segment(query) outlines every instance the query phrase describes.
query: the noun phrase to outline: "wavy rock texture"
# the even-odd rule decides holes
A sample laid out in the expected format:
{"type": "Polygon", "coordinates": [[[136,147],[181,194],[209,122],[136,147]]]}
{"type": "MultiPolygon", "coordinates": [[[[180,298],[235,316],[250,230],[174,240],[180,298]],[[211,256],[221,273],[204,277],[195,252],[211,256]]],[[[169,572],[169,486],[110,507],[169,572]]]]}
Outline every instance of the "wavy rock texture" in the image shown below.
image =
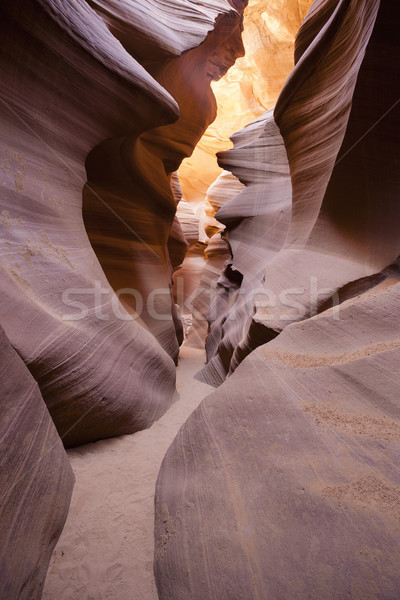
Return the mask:
{"type": "Polygon", "coordinates": [[[200,3],[196,0],[186,0],[182,1],[172,0],[141,0],[133,2],[129,0],[88,0],[88,4],[100,14],[110,30],[129,53],[135,56],[137,60],[151,70],[151,65],[159,61],[183,54],[187,50],[200,45],[204,40],[207,33],[214,29],[215,21],[221,14],[230,12],[233,7],[242,10],[245,3],[240,0],[204,0],[200,3]]]}
{"type": "Polygon", "coordinates": [[[60,434],[68,446],[145,427],[166,410],[174,390],[174,368],[171,359],[163,353],[153,337],[136,323],[126,321],[127,315],[114,296],[91,247],[82,220],[81,207],[82,187],[86,179],[84,165],[87,152],[101,140],[113,134],[136,129],[135,122],[144,128],[176,117],[176,103],[121,47],[102,22],[84,3],[62,4],[17,2],[2,7],[2,79],[4,83],[1,103],[3,142],[1,218],[2,232],[2,298],[1,321],[11,342],[17,349],[37,381],[60,434]],[[96,112],[87,102],[96,93],[96,112]],[[152,384],[146,383],[146,373],[152,374],[152,384]]]}
{"type": "Polygon", "coordinates": [[[233,134],[274,106],[286,79],[293,67],[293,42],[297,32],[313,0],[250,0],[244,14],[243,44],[246,50],[245,56],[237,61],[224,78],[212,84],[218,106],[217,118],[202,137],[192,156],[184,161],[179,171],[185,199],[190,202],[203,201],[209,187],[221,172],[214,155],[218,152],[230,149],[232,145],[229,139],[233,134]]]}
{"type": "Polygon", "coordinates": [[[196,348],[203,348],[208,334],[209,324],[215,319],[218,308],[216,301],[219,297],[218,290],[223,283],[221,275],[221,270],[230,258],[230,252],[226,242],[218,235],[214,235],[206,246],[198,244],[188,254],[183,267],[183,281],[182,286],[186,291],[188,287],[188,281],[192,283],[189,296],[184,295],[184,306],[191,314],[191,327],[186,342],[188,346],[196,348]]]}
{"type": "MultiPolygon", "coordinates": [[[[189,204],[182,199],[182,193],[178,176],[176,173],[175,178],[171,180],[172,187],[177,204],[177,210],[175,218],[176,226],[180,230],[185,247],[185,252],[177,252],[178,244],[182,250],[182,241],[178,242],[178,235],[173,242],[176,257],[175,268],[173,274],[173,282],[174,300],[179,309],[179,313],[191,313],[186,308],[186,304],[187,300],[197,287],[198,283],[198,279],[196,265],[192,261],[193,255],[199,239],[199,217],[189,204]]],[[[171,257],[171,245],[173,226],[169,239],[169,253],[171,257]]]]}
{"type": "Polygon", "coordinates": [[[74,479],[65,451],[35,381],[5,336],[4,332],[0,327],[0,354],[1,358],[0,377],[1,382],[0,439],[1,466],[0,473],[0,523],[1,531],[0,566],[0,597],[5,600],[19,599],[28,600],[40,598],[47,569],[53,549],[60,534],[67,515],[74,479]]]}
{"type": "Polygon", "coordinates": [[[199,376],[209,383],[219,385],[228,373],[232,355],[242,339],[243,330],[248,326],[249,316],[253,311],[255,290],[263,283],[266,266],[281,249],[285,241],[290,221],[292,193],[288,161],[283,140],[273,118],[274,112],[270,111],[231,138],[235,145],[234,149],[219,155],[221,164],[232,172],[246,187],[221,207],[215,217],[226,226],[232,255],[221,278],[218,297],[211,304],[210,332],[206,346],[209,363],[199,376]]]}
{"type": "Polygon", "coordinates": [[[379,273],[398,257],[400,250],[396,233],[400,216],[394,200],[398,193],[399,181],[398,136],[392,132],[398,131],[400,86],[397,76],[400,60],[392,25],[398,16],[396,8],[374,2],[366,7],[364,3],[316,2],[299,33],[296,50],[297,64],[280,97],[274,115],[284,140],[289,162],[292,188],[292,212],[284,248],[269,263],[264,273],[264,283],[256,292],[247,323],[239,332],[241,342],[233,348],[228,336],[219,344],[216,374],[212,365],[202,373],[217,384],[225,374],[220,366],[222,360],[226,373],[231,372],[252,349],[274,337],[291,322],[301,320],[352,294],[352,288],[367,287],[379,281],[379,273]],[[379,66],[382,57],[390,56],[383,71],[379,66]]]}
{"type": "MultiPolygon", "coordinates": [[[[88,157],[87,166],[89,185],[84,196],[84,216],[90,240],[109,280],[115,291],[129,287],[141,292],[140,316],[164,349],[176,360],[179,348],[174,334],[173,309],[173,299],[170,287],[172,272],[167,267],[169,261],[167,243],[176,210],[176,202],[171,189],[170,176],[179,166],[183,158],[190,154],[206,128],[216,117],[216,103],[210,85],[211,80],[222,76],[243,52],[241,37],[241,16],[226,3],[221,3],[220,10],[231,9],[218,18],[215,27],[200,46],[180,55],[147,67],[154,77],[168,90],[178,103],[180,111],[179,118],[175,123],[148,131],[137,137],[107,140],[95,148],[88,157]],[[126,225],[136,233],[136,240],[126,239],[126,225]],[[104,200],[113,207],[118,216],[109,216],[104,200]]],[[[137,299],[124,293],[125,307],[132,312],[137,311],[137,299]]],[[[177,263],[172,259],[172,267],[182,263],[185,249],[177,263]]],[[[147,64],[154,57],[147,57],[147,64]]]]}
{"type": "MultiPolygon", "coordinates": [[[[200,141],[191,157],[183,162],[179,170],[185,198],[193,205],[204,204],[205,213],[200,221],[200,241],[207,245],[211,236],[224,228],[213,218],[217,209],[240,192],[243,186],[238,180],[226,171],[221,173],[222,161],[218,167],[215,158],[215,152],[231,147],[232,143],[229,139],[233,132],[265,112],[265,108],[275,104],[280,90],[293,65],[293,46],[295,34],[312,1],[296,2],[279,0],[266,4],[257,0],[251,0],[245,10],[243,38],[246,54],[236,62],[224,78],[212,84],[217,99],[218,109],[217,117],[200,141]]],[[[238,285],[230,281],[229,271],[220,278],[220,272],[225,260],[229,259],[229,252],[225,239],[220,241],[220,248],[217,252],[217,240],[213,239],[211,251],[204,251],[204,273],[199,276],[201,269],[201,247],[197,247],[195,260],[198,291],[191,298],[193,317],[193,330],[188,341],[198,347],[202,346],[207,333],[207,321],[212,325],[212,332],[208,342],[208,356],[212,357],[221,337],[221,326],[238,285]],[[217,292],[217,297],[214,303],[210,300],[217,292]]],[[[181,278],[187,277],[181,286],[193,289],[188,264],[181,273],[181,278]]],[[[247,152],[255,159],[255,152],[248,147],[247,152]]],[[[235,146],[240,142],[235,135],[235,146]]],[[[228,168],[233,169],[231,160],[228,168]]],[[[217,375],[219,383],[222,378],[217,375]]],[[[182,311],[187,312],[188,306],[182,311]]]]}
{"type": "MultiPolygon", "coordinates": [[[[269,206],[265,191],[259,205],[249,195],[249,206],[232,199],[219,210],[226,219],[233,250],[232,266],[242,264],[235,273],[240,310],[240,285],[246,285],[246,274],[254,275],[256,293],[249,307],[247,324],[238,309],[239,333],[234,330],[233,308],[222,316],[218,358],[201,372],[218,384],[225,373],[235,371],[215,393],[205,399],[184,425],[163,461],[156,488],[155,571],[160,600],[257,598],[261,600],[370,598],[376,600],[396,599],[400,588],[400,473],[398,462],[400,433],[399,380],[396,367],[400,357],[400,286],[398,280],[399,178],[399,51],[395,33],[400,7],[392,3],[359,1],[317,0],[299,32],[296,49],[297,64],[282,93],[273,115],[286,149],[289,168],[276,177],[275,202],[287,197],[283,208],[286,231],[271,213],[274,237],[263,245],[261,232],[252,227],[251,207],[269,206]],[[254,255],[245,260],[252,238],[257,244],[254,255]],[[257,288],[257,275],[266,279],[257,288]]],[[[224,155],[224,168],[230,155],[235,169],[234,152],[241,152],[239,147],[224,155]]],[[[254,211],[254,225],[261,217],[254,211]]]]}
{"type": "MultiPolygon", "coordinates": [[[[1,5],[2,148],[1,179],[2,270],[0,319],[10,340],[34,376],[66,446],[147,428],[172,403],[175,377],[173,360],[177,355],[179,326],[169,284],[177,257],[170,258],[167,244],[176,208],[167,174],[175,170],[213,117],[216,106],[208,83],[225,71],[240,51],[240,13],[224,0],[200,4],[187,0],[177,12],[174,2],[91,2],[63,0],[18,1],[1,5]],[[88,176],[84,191],[84,224],[82,220],[82,189],[88,176]],[[149,312],[149,294],[155,289],[152,299],[153,317],[149,312]],[[164,86],[177,95],[178,104],[164,86]],[[189,108],[198,112],[195,120],[189,108]]],[[[183,242],[177,224],[172,236],[183,242]]]]}
{"type": "MultiPolygon", "coordinates": [[[[219,208],[232,197],[236,196],[244,187],[242,183],[228,171],[224,171],[209,188],[205,201],[200,206],[200,232],[199,237],[202,243],[197,246],[191,254],[195,254],[196,266],[196,286],[190,286],[191,294],[185,306],[192,314],[192,327],[186,343],[192,347],[203,348],[208,334],[209,327],[221,314],[218,301],[225,288],[225,282],[221,274],[226,264],[231,258],[231,251],[224,233],[225,227],[215,219],[214,215],[219,208]]],[[[183,265],[183,278],[182,287],[187,288],[189,277],[193,282],[192,271],[192,264],[187,264],[191,258],[189,254],[183,265]],[[190,274],[188,278],[189,268],[190,274]]]]}
{"type": "Polygon", "coordinates": [[[348,301],[341,306],[340,320],[336,320],[334,310],[287,328],[278,338],[253,352],[219,390],[207,398],[186,422],[166,455],[158,479],[156,494],[156,577],[160,599],[259,598],[264,600],[369,598],[373,599],[396,598],[400,585],[398,566],[400,555],[400,472],[397,459],[400,439],[399,379],[396,369],[399,360],[400,330],[393,316],[399,312],[400,285],[393,280],[369,294],[348,301]]]}

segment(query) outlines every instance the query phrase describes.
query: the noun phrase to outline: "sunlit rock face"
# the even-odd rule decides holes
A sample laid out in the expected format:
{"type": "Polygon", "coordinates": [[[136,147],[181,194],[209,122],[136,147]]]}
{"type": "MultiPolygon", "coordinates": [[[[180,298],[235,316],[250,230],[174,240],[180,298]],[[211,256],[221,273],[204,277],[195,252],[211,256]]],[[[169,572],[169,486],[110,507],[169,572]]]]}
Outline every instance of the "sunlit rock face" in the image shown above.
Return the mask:
{"type": "Polygon", "coordinates": [[[226,312],[226,306],[222,307],[219,301],[225,289],[226,282],[221,275],[225,265],[231,258],[231,249],[224,233],[225,226],[214,218],[216,212],[228,199],[236,196],[245,186],[228,171],[224,171],[209,188],[205,201],[197,208],[200,214],[199,225],[199,236],[201,243],[197,244],[188,254],[185,259],[182,270],[176,274],[176,281],[185,292],[183,296],[183,311],[192,313],[192,326],[186,343],[194,347],[203,348],[207,339],[209,345],[212,339],[208,334],[210,325],[226,312]]]}
{"type": "MultiPolygon", "coordinates": [[[[128,138],[108,139],[93,150],[87,159],[88,184],[84,196],[84,217],[91,243],[115,292],[130,287],[141,292],[140,317],[166,351],[176,360],[179,349],[178,341],[174,333],[173,300],[170,288],[171,272],[167,267],[169,260],[167,244],[176,209],[176,201],[171,190],[170,176],[179,166],[182,159],[190,154],[206,128],[216,117],[216,103],[209,83],[214,79],[221,77],[243,52],[241,37],[241,14],[231,10],[218,18],[215,27],[202,44],[178,57],[166,59],[148,67],[154,77],[177,101],[180,113],[176,122],[128,138]],[[127,225],[136,235],[136,239],[126,235],[127,225]],[[112,205],[115,214],[110,216],[108,205],[112,205]]],[[[127,311],[137,311],[137,298],[124,292],[121,296],[127,311]]]]}
{"type": "MultiPolygon", "coordinates": [[[[191,157],[183,162],[179,172],[184,198],[193,204],[204,203],[205,219],[200,224],[200,237],[205,244],[209,244],[209,237],[224,228],[213,218],[216,211],[242,190],[242,185],[233,175],[221,171],[225,164],[221,159],[218,166],[214,154],[232,147],[230,136],[253,120],[262,116],[266,109],[274,105],[285,80],[293,66],[293,47],[296,33],[312,0],[301,3],[283,1],[266,3],[254,0],[245,8],[243,39],[246,54],[236,62],[224,78],[213,84],[218,106],[217,118],[200,141],[191,157]],[[209,198],[216,193],[217,203],[212,205],[209,198]],[[207,234],[202,239],[202,229],[207,234]]],[[[204,255],[204,276],[200,278],[198,292],[193,301],[194,314],[193,325],[202,329],[201,339],[207,334],[207,319],[212,326],[207,347],[208,356],[212,357],[221,337],[221,327],[228,308],[231,304],[237,288],[236,283],[231,284],[229,277],[223,277],[219,280],[219,272],[225,263],[219,259],[224,255],[228,261],[230,249],[226,240],[219,241],[221,252],[215,253],[217,239],[213,240],[213,250],[204,255]],[[211,305],[211,299],[216,293],[218,297],[211,305]]],[[[257,159],[254,151],[248,148],[244,150],[249,156],[248,164],[253,160],[253,168],[257,170],[257,159]]],[[[191,287],[186,279],[188,268],[179,275],[184,281],[183,286],[191,287]]],[[[233,170],[233,155],[225,168],[233,170]]],[[[196,266],[200,269],[200,256],[198,252],[196,266]]],[[[258,131],[254,137],[261,135],[261,124],[258,131]]]]}
{"type": "Polygon", "coordinates": [[[185,200],[189,201],[199,201],[204,199],[210,185],[222,171],[215,159],[215,153],[231,148],[230,136],[274,105],[286,79],[293,67],[293,42],[297,32],[313,0],[274,0],[266,2],[262,0],[250,0],[244,14],[243,42],[246,53],[244,57],[239,59],[226,76],[212,86],[217,99],[218,114],[216,119],[199,142],[192,156],[184,161],[179,171],[185,200]]]}
{"type": "Polygon", "coordinates": [[[174,363],[181,338],[170,287],[172,272],[181,261],[186,244],[175,217],[176,203],[170,184],[170,175],[191,150],[217,112],[210,84],[212,78],[221,76],[243,51],[240,38],[243,3],[213,2],[176,4],[153,1],[134,2],[63,2],[19,0],[1,5],[2,150],[1,177],[2,275],[0,323],[37,381],[65,445],[73,445],[144,428],[160,417],[173,400],[175,379],[174,363]]]}
{"type": "Polygon", "coordinates": [[[282,91],[275,110],[243,130],[234,149],[221,154],[221,164],[239,176],[247,188],[224,205],[215,216],[226,224],[232,248],[231,266],[221,275],[232,283],[233,305],[220,314],[220,323],[213,323],[209,352],[215,355],[202,372],[202,378],[217,384],[229,377],[188,419],[164,458],[156,488],[155,571],[160,600],[232,598],[288,599],[396,598],[400,587],[399,562],[400,474],[398,463],[400,428],[398,361],[400,310],[399,257],[400,123],[400,52],[396,34],[400,4],[375,1],[319,0],[314,3],[296,39],[296,65],[282,91]],[[253,150],[277,162],[256,161],[251,178],[246,159],[253,150]],[[248,135],[250,149],[241,155],[240,137],[248,135]],[[262,154],[260,149],[269,146],[272,154],[262,154]],[[258,183],[263,185],[261,197],[256,192],[258,183]],[[257,127],[261,135],[250,137],[257,127]],[[274,225],[269,232],[266,219],[274,225]]]}
{"type": "Polygon", "coordinates": [[[0,583],[0,597],[5,600],[40,598],[47,569],[53,549],[66,519],[74,478],[63,446],[35,381],[22,361],[10,344],[0,327],[0,452],[1,458],[0,481],[0,522],[1,534],[0,557],[1,572],[0,583]]]}

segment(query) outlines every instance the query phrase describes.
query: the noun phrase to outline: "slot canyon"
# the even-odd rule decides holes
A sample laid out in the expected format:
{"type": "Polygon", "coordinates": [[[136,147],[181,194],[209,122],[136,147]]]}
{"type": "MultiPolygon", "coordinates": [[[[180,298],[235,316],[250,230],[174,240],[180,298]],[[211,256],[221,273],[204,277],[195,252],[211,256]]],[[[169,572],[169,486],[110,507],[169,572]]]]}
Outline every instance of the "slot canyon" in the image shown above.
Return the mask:
{"type": "Polygon", "coordinates": [[[0,3],[0,245],[0,457],[0,600],[400,600],[400,313],[400,3],[390,0],[5,0],[0,3]]]}

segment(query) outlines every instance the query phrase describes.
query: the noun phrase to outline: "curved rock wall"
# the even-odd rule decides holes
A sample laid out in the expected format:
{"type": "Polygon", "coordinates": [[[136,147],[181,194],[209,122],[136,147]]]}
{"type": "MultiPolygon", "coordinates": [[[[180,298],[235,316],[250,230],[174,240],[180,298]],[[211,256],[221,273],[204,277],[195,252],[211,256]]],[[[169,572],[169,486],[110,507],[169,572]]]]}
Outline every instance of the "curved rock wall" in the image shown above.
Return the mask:
{"type": "Polygon", "coordinates": [[[167,410],[175,395],[175,360],[183,334],[171,293],[171,274],[181,263],[193,234],[186,225],[187,240],[175,212],[178,199],[171,188],[171,175],[192,149],[215,116],[216,104],[209,83],[223,74],[243,51],[241,40],[243,1],[128,1],[18,0],[0,5],[1,143],[0,150],[1,308],[2,402],[1,526],[2,532],[0,595],[8,600],[39,598],[51,553],[64,523],[74,480],[62,444],[72,446],[148,427],[167,410]],[[149,309],[149,296],[154,292],[153,315],[149,309]]]}
{"type": "Polygon", "coordinates": [[[266,266],[281,249],[285,241],[289,226],[292,200],[292,192],[288,161],[283,140],[273,117],[273,111],[269,111],[233,137],[234,149],[220,155],[220,164],[231,171],[247,187],[221,207],[216,214],[217,219],[226,226],[232,259],[227,261],[225,269],[220,281],[219,292],[216,299],[211,304],[210,313],[219,316],[215,319],[210,319],[210,331],[206,345],[209,362],[198,377],[214,385],[220,384],[228,373],[232,356],[242,339],[243,332],[249,325],[249,318],[254,309],[254,292],[264,281],[266,266]],[[217,303],[219,310],[213,309],[217,303]]]}
{"type": "MultiPolygon", "coordinates": [[[[244,187],[242,183],[228,171],[224,171],[209,188],[205,201],[200,205],[199,236],[200,242],[186,258],[183,267],[183,272],[176,275],[181,286],[185,290],[189,289],[191,293],[188,299],[185,293],[184,310],[192,313],[192,327],[186,343],[194,347],[203,348],[207,337],[209,326],[222,314],[226,313],[225,298],[225,287],[227,283],[221,275],[226,263],[231,257],[230,247],[224,234],[224,226],[214,218],[216,212],[229,198],[237,195],[244,187]],[[193,270],[193,262],[189,263],[191,259],[196,261],[195,268],[197,274],[196,285],[187,285],[192,278],[190,274],[193,270]],[[219,300],[223,300],[220,307],[219,300]]],[[[211,338],[207,338],[209,344],[211,338]]]]}
{"type": "Polygon", "coordinates": [[[3,86],[1,101],[2,144],[1,179],[2,270],[0,319],[10,340],[35,377],[65,445],[74,445],[145,428],[162,415],[174,398],[175,368],[170,356],[176,360],[179,343],[174,329],[180,329],[170,289],[172,270],[178,257],[169,257],[168,242],[176,208],[168,176],[189,152],[215,114],[215,104],[209,84],[213,77],[224,72],[241,51],[240,32],[242,3],[217,2],[200,4],[189,1],[177,12],[174,2],[90,2],[18,0],[1,6],[1,75],[3,86]],[[84,187],[84,223],[82,219],[82,191],[84,187]]]}
{"type": "MultiPolygon", "coordinates": [[[[281,88],[293,65],[293,45],[296,32],[312,1],[298,2],[279,1],[265,3],[258,0],[251,0],[245,10],[243,38],[246,54],[235,63],[226,76],[212,85],[217,98],[218,108],[217,118],[200,141],[191,157],[183,162],[179,172],[185,197],[195,205],[202,199],[205,210],[204,227],[206,235],[201,240],[208,244],[210,237],[224,228],[213,218],[215,212],[241,191],[242,185],[236,178],[226,172],[222,173],[204,193],[210,183],[227,163],[226,169],[242,168],[240,164],[244,160],[249,171],[248,175],[253,173],[256,181],[257,160],[262,162],[261,154],[265,151],[259,149],[256,141],[253,149],[246,140],[247,147],[236,160],[237,152],[230,155],[220,151],[230,147],[232,143],[228,139],[237,128],[264,114],[265,108],[274,104],[281,88]],[[212,165],[218,150],[219,164],[212,165]],[[252,158],[243,159],[243,152],[252,158]]],[[[200,333],[189,337],[196,346],[206,336],[208,320],[212,328],[207,343],[207,353],[209,358],[213,357],[224,330],[232,329],[224,326],[226,315],[234,300],[238,285],[230,279],[228,270],[220,279],[218,273],[223,265],[222,256],[229,260],[229,249],[224,236],[218,257],[215,253],[218,241],[214,238],[212,252],[205,252],[204,274],[201,278],[198,291],[193,300],[193,326],[200,333]],[[210,301],[215,295],[215,302],[210,301]]],[[[217,364],[215,374],[206,380],[220,383],[224,376],[224,368],[217,364]]],[[[185,279],[188,269],[180,274],[183,288],[191,284],[185,279]]],[[[261,123],[253,128],[255,139],[261,135],[261,123]]],[[[235,133],[231,138],[237,151],[239,136],[235,133]]],[[[232,228],[239,224],[237,219],[228,230],[232,240],[232,228]]],[[[246,319],[250,310],[248,306],[241,316],[246,319]]],[[[247,136],[251,128],[247,126],[243,132],[247,136]]],[[[195,258],[200,264],[200,255],[195,258]]]]}
{"type": "MultiPolygon", "coordinates": [[[[286,167],[276,179],[274,194],[256,197],[257,170],[247,182],[247,189],[220,209],[217,218],[225,219],[233,254],[231,269],[222,275],[236,285],[232,306],[223,313],[210,334],[209,351],[217,353],[200,375],[218,385],[226,374],[236,371],[190,416],[170,448],[161,467],[156,488],[155,571],[160,600],[228,598],[257,598],[261,600],[370,598],[376,600],[396,598],[400,588],[399,563],[400,473],[398,463],[400,424],[398,363],[400,346],[398,265],[399,193],[399,84],[400,54],[395,31],[400,15],[400,6],[385,2],[316,0],[300,31],[296,46],[296,65],[273,112],[287,155],[286,167]],[[282,221],[271,211],[273,227],[269,236],[262,210],[284,200],[282,221]],[[245,299],[254,274],[254,285],[247,307],[239,294],[243,285],[245,299]]],[[[223,165],[240,174],[238,156],[246,173],[246,157],[239,146],[223,155],[223,165]]],[[[274,170],[262,168],[260,173],[269,178],[274,170]]],[[[258,138],[249,147],[257,149],[258,138]]],[[[274,135],[267,137],[272,147],[274,135]]]]}
{"type": "Polygon", "coordinates": [[[171,293],[172,272],[182,263],[188,244],[176,214],[177,199],[171,187],[171,175],[192,149],[215,116],[216,104],[210,86],[211,79],[222,76],[240,54],[243,1],[156,1],[17,0],[0,5],[1,142],[0,147],[1,308],[2,402],[2,511],[0,517],[2,532],[0,595],[8,600],[39,598],[51,553],[65,520],[74,479],[62,446],[72,446],[149,427],[170,405],[175,395],[175,365],[183,330],[171,293]]]}
{"type": "Polygon", "coordinates": [[[0,597],[5,600],[29,600],[40,598],[52,552],[63,527],[67,515],[74,479],[65,451],[35,381],[20,358],[10,344],[0,327],[0,380],[1,384],[0,415],[0,453],[1,457],[0,480],[0,512],[1,534],[0,557],[0,597]]]}
{"type": "Polygon", "coordinates": [[[245,56],[237,61],[224,78],[212,84],[218,106],[218,116],[201,139],[192,156],[184,161],[179,171],[185,199],[190,202],[203,201],[209,187],[221,172],[215,157],[216,153],[231,148],[230,136],[274,106],[286,79],[293,67],[293,43],[297,32],[313,0],[250,0],[244,14],[243,43],[246,51],[245,56]]]}
{"type": "Polygon", "coordinates": [[[3,45],[1,68],[3,85],[1,108],[2,130],[2,182],[1,215],[2,237],[1,321],[9,338],[38,382],[44,398],[65,444],[73,445],[145,427],[162,414],[171,401],[174,390],[174,368],[172,360],[162,351],[152,336],[135,322],[126,320],[127,316],[114,295],[90,245],[82,219],[82,188],[86,180],[85,159],[89,150],[107,136],[148,128],[177,117],[178,109],[174,100],[147,72],[124,51],[102,22],[85,3],[33,3],[21,1],[2,6],[1,24],[3,45]],[[156,385],[145,383],[139,389],[137,381],[150,372],[156,385]],[[96,112],[89,104],[96,90],[96,112]]]}
{"type": "MultiPolygon", "coordinates": [[[[241,41],[241,18],[239,13],[231,11],[218,18],[215,27],[200,46],[190,50],[178,57],[163,61],[149,67],[153,75],[171,94],[178,103],[180,111],[179,118],[172,124],[150,130],[136,137],[106,140],[92,151],[87,159],[88,183],[84,196],[84,216],[90,240],[114,290],[131,288],[140,291],[141,318],[165,350],[176,360],[179,348],[174,332],[172,292],[167,243],[176,210],[176,202],[171,190],[170,176],[179,166],[182,159],[190,154],[206,128],[216,115],[216,104],[210,85],[212,79],[222,76],[244,50],[241,41]],[[136,234],[136,240],[126,233],[127,227],[136,234]],[[112,206],[117,216],[109,214],[108,206],[112,206]]],[[[133,295],[125,294],[128,298],[125,305],[128,310],[137,311],[137,300],[133,295]]]]}
{"type": "Polygon", "coordinates": [[[400,557],[399,523],[400,513],[400,472],[397,458],[400,438],[399,379],[395,374],[399,358],[399,327],[392,314],[399,314],[400,285],[392,281],[388,286],[342,305],[340,322],[335,321],[332,313],[317,316],[301,324],[293,324],[274,340],[253,352],[229,379],[190,416],[166,454],[156,488],[155,571],[160,600],[207,600],[213,598],[257,598],[265,600],[369,598],[373,599],[396,598],[400,584],[398,565],[400,557]]]}
{"type": "MultiPolygon", "coordinates": [[[[289,228],[283,249],[270,261],[263,274],[264,284],[253,289],[253,303],[249,306],[247,324],[236,323],[240,330],[233,349],[229,339],[228,325],[226,340],[221,341],[216,359],[218,374],[217,378],[211,365],[203,371],[203,377],[218,384],[224,375],[219,362],[224,361],[225,373],[232,371],[253,348],[273,338],[291,322],[301,320],[324,309],[329,302],[338,303],[361,284],[367,287],[380,279],[380,272],[395,261],[400,252],[396,233],[400,216],[394,202],[399,188],[397,138],[399,112],[396,105],[400,92],[397,76],[400,58],[391,28],[397,14],[395,9],[372,2],[367,9],[362,2],[348,7],[346,3],[319,2],[315,4],[298,35],[296,55],[298,61],[281,94],[274,115],[283,137],[289,162],[293,197],[289,228]],[[391,57],[383,71],[378,65],[381,55],[391,57]]],[[[270,234],[266,232],[263,244],[266,248],[270,234]]],[[[279,191],[272,198],[279,198],[279,191]]],[[[230,203],[223,209],[229,210],[230,203]]]]}

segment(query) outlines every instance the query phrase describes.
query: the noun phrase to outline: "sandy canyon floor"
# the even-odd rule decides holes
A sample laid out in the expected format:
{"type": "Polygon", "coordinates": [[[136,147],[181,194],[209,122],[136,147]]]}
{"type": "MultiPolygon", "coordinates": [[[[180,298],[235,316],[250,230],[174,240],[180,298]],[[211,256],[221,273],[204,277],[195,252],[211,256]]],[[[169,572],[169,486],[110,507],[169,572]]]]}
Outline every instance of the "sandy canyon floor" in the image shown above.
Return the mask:
{"type": "Polygon", "coordinates": [[[76,479],[70,510],[63,532],[53,554],[44,589],[43,600],[158,600],[153,574],[154,524],[154,492],[156,480],[163,457],[183,423],[200,402],[213,388],[194,379],[194,375],[204,364],[204,351],[184,346],[181,350],[177,375],[177,387],[180,397],[165,415],[148,430],[87,445],[68,451],[69,456],[76,479]]]}

